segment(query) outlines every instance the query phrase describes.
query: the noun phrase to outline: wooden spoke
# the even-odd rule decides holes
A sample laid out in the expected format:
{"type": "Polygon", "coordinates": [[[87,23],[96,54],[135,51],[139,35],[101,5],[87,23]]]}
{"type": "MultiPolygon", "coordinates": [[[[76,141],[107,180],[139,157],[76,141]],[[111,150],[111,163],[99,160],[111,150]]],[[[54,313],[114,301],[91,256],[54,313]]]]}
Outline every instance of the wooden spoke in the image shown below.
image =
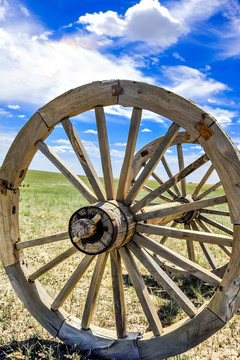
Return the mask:
{"type": "MultiPolygon", "coordinates": [[[[173,176],[173,175],[167,162],[165,156],[163,156],[162,159],[162,163],[166,171],[169,178],[172,178],[173,176]]],[[[180,196],[181,196],[181,193],[177,184],[174,184],[173,186],[175,190],[177,195],[180,196]]]]}
{"type": "Polygon", "coordinates": [[[55,242],[67,239],[69,238],[69,233],[67,232],[63,232],[65,233],[54,234],[56,235],[51,235],[46,237],[34,239],[23,242],[19,242],[15,244],[17,250],[23,249],[25,248],[38,246],[55,242]]]}
{"type": "Polygon", "coordinates": [[[208,270],[204,269],[204,268],[188,259],[160,244],[158,244],[146,236],[141,234],[134,234],[133,240],[142,247],[146,248],[152,251],[156,254],[162,257],[176,265],[188,271],[193,275],[210,284],[214,286],[218,286],[221,281],[221,279],[208,270]]]}
{"type": "Polygon", "coordinates": [[[209,194],[214,191],[222,185],[221,181],[219,181],[219,182],[209,188],[209,189],[202,193],[194,199],[199,200],[200,200],[207,196],[209,194]]]}
{"type": "Polygon", "coordinates": [[[83,314],[82,318],[82,322],[81,326],[85,329],[89,329],[92,319],[97,298],[101,283],[106,264],[106,263],[109,253],[104,253],[99,255],[96,264],[92,278],[87,297],[83,314]]]}
{"type": "Polygon", "coordinates": [[[62,124],[71,144],[78,158],[87,177],[98,199],[102,201],[106,200],[106,194],[102,184],[89,157],[81,140],[80,139],[78,134],[76,130],[69,119],[63,119],[62,124]]]}
{"type": "MultiPolygon", "coordinates": [[[[160,195],[159,198],[167,202],[172,202],[172,199],[171,199],[164,195],[160,195]]],[[[145,185],[144,184],[143,189],[149,192],[150,193],[153,191],[155,191],[149,187],[145,185]]]]}
{"type": "Polygon", "coordinates": [[[94,203],[98,201],[94,194],[87,186],[63,161],[54,151],[43,142],[41,140],[36,143],[36,147],[58,168],[62,173],[77,189],[90,203],[94,203]]]}
{"type": "MultiPolygon", "coordinates": [[[[186,239],[188,240],[186,240],[187,246],[188,256],[191,261],[196,262],[195,256],[195,252],[193,242],[193,240],[186,239]]],[[[184,229],[186,230],[190,230],[190,225],[187,223],[184,224],[184,229]]]]}
{"type": "Polygon", "coordinates": [[[129,251],[126,247],[121,247],[119,251],[129,275],[138,297],[151,329],[155,336],[159,336],[163,331],[161,323],[156,310],[153,304],[145,284],[138,269],[133,257],[129,251]]]}
{"type": "Polygon", "coordinates": [[[152,275],[158,283],[158,284],[164,288],[164,289],[185,312],[185,313],[191,317],[196,316],[197,310],[193,304],[175,283],[171,279],[166,273],[154,260],[147,252],[142,249],[134,242],[130,242],[127,246],[152,275]]]}
{"type": "Polygon", "coordinates": [[[110,151],[109,147],[107,129],[106,125],[106,121],[104,111],[102,106],[95,107],[96,125],[97,123],[98,137],[101,156],[102,167],[104,179],[106,192],[108,201],[109,200],[111,200],[115,199],[115,195],[113,175],[110,155],[110,151]]]}
{"type": "Polygon", "coordinates": [[[157,197],[166,191],[171,187],[196,170],[204,164],[209,160],[205,153],[204,155],[199,158],[185,168],[174,176],[161,185],[151,193],[147,195],[136,204],[131,207],[131,211],[135,213],[141,209],[157,197]]]}
{"type": "Polygon", "coordinates": [[[116,326],[117,334],[118,338],[125,338],[126,336],[126,318],[125,307],[124,292],[122,276],[122,272],[121,259],[119,254],[117,250],[113,250],[111,253],[111,264],[112,284],[113,288],[114,306],[115,312],[116,326]]]}
{"type": "Polygon", "coordinates": [[[201,242],[226,246],[232,246],[233,241],[231,237],[217,234],[211,234],[203,232],[199,232],[191,230],[175,229],[171,227],[156,225],[138,223],[136,227],[136,231],[147,234],[150,234],[166,236],[174,238],[183,239],[201,242]]]}
{"type": "MultiPolygon", "coordinates": [[[[184,159],[183,155],[182,144],[177,144],[178,163],[179,165],[179,171],[182,171],[184,168],[184,159]]],[[[186,182],[186,177],[185,177],[181,180],[181,184],[182,196],[186,196],[187,195],[186,182]]]]}
{"type": "Polygon", "coordinates": [[[199,209],[200,213],[213,214],[213,215],[224,216],[230,216],[230,215],[229,211],[225,211],[214,209],[200,209],[200,211],[199,209]]]}
{"type": "Polygon", "coordinates": [[[214,169],[213,165],[211,165],[204,176],[203,177],[202,179],[197,186],[192,195],[193,198],[195,198],[201,190],[202,188],[205,184],[208,179],[211,175],[214,170],[214,169]]]}
{"type": "Polygon", "coordinates": [[[132,114],[130,127],[128,137],[124,160],[123,163],[120,175],[118,188],[117,195],[117,199],[122,202],[125,198],[127,193],[130,176],[132,165],[135,148],[137,140],[138,133],[141,120],[142,109],[136,108],[134,108],[132,114]]]}
{"type": "MultiPolygon", "coordinates": [[[[162,185],[164,182],[159,175],[157,175],[154,171],[151,175],[158,183],[162,185]]],[[[177,196],[171,189],[168,189],[167,191],[170,196],[174,199],[178,197],[177,196]]]]}
{"type": "Polygon", "coordinates": [[[74,246],[72,247],[58,256],[48,263],[43,266],[39,269],[30,275],[29,275],[28,279],[31,281],[33,281],[35,280],[53,268],[76,253],[79,250],[74,246]]]}
{"type": "MultiPolygon", "coordinates": [[[[164,235],[160,241],[160,245],[161,243],[162,245],[166,242],[169,237],[165,235],[165,237],[164,235]]],[[[177,226],[177,222],[173,222],[171,226],[171,228],[175,228],[177,226]]]]}
{"type": "Polygon", "coordinates": [[[95,256],[90,255],[86,255],[82,260],[65,285],[56,298],[51,306],[52,310],[58,310],[61,306],[66,300],[74,288],[93,260],[95,256]]]}
{"type": "MultiPolygon", "coordinates": [[[[168,215],[179,214],[194,210],[198,210],[202,208],[220,204],[226,203],[227,199],[225,195],[217,197],[215,197],[210,199],[200,200],[190,203],[188,203],[180,205],[172,206],[168,208],[162,209],[164,208],[158,208],[158,206],[155,206],[156,210],[154,210],[147,212],[147,206],[145,209],[146,210],[144,213],[138,214],[135,215],[135,220],[138,221],[148,220],[158,218],[164,217],[168,215]]],[[[152,206],[151,209],[153,208],[152,206]]]]}
{"type": "MultiPolygon", "coordinates": [[[[196,221],[199,226],[203,229],[203,231],[210,233],[213,233],[213,231],[203,222],[198,218],[196,218],[196,221]]],[[[225,246],[219,245],[222,250],[229,256],[231,255],[231,253],[225,246]]]]}
{"type": "Polygon", "coordinates": [[[142,172],[134,184],[132,188],[129,192],[124,202],[126,205],[130,205],[136,197],[142,188],[149,177],[152,173],[164,154],[171,143],[176,136],[179,130],[179,126],[174,123],[172,123],[172,124],[163,138],[163,139],[159,144],[152,156],[147,163],[142,172]]]}
{"type": "MultiPolygon", "coordinates": [[[[214,258],[211,253],[209,248],[207,244],[200,242],[199,243],[203,252],[209,263],[213,270],[217,268],[214,258]]],[[[192,229],[196,231],[199,231],[199,229],[196,223],[192,220],[190,224],[191,224],[192,229]]]]}
{"type": "Polygon", "coordinates": [[[184,270],[184,269],[174,265],[174,264],[169,263],[169,264],[164,261],[163,261],[155,254],[151,255],[146,249],[145,252],[146,250],[153,258],[154,260],[163,270],[168,272],[177,277],[180,277],[188,275],[189,277],[190,273],[184,270]]]}
{"type": "Polygon", "coordinates": [[[233,230],[219,223],[218,222],[211,219],[203,215],[199,215],[199,219],[220,230],[230,235],[233,235],[233,230]]]}

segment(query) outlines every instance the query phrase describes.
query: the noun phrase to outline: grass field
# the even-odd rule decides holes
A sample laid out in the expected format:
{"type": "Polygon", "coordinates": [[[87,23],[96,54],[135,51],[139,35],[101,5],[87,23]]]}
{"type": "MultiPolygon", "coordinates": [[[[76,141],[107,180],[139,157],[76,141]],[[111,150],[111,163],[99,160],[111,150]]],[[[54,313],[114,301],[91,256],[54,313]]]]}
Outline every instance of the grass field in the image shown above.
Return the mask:
{"type": "MultiPolygon", "coordinates": [[[[20,208],[20,222],[21,240],[24,241],[61,232],[67,231],[69,219],[73,212],[88,203],[61,174],[36,171],[29,171],[21,187],[20,208]]],[[[24,307],[12,289],[3,268],[1,266],[0,297],[0,359],[82,359],[81,354],[75,349],[67,347],[59,341],[51,337],[32,317],[24,307]]],[[[197,347],[173,359],[230,359],[234,360],[240,358],[240,347],[239,343],[240,323],[237,314],[222,330],[197,347]]],[[[169,325],[184,317],[183,313],[147,272],[142,266],[141,270],[145,281],[154,303],[161,314],[163,325],[169,325]]],[[[93,324],[114,330],[114,321],[110,272],[110,267],[108,262],[105,272],[93,320],[93,324]]],[[[55,296],[66,281],[79,262],[82,254],[78,253],[70,259],[41,277],[40,281],[47,290],[50,295],[55,296]]],[[[144,331],[148,325],[126,271],[122,273],[126,292],[128,327],[131,331],[144,331]]],[[[26,249],[25,253],[33,269],[37,269],[65,250],[69,248],[69,240],[53,244],[26,249]]],[[[187,294],[198,308],[213,295],[213,288],[197,280],[185,278],[183,279],[175,279],[177,283],[187,294]]],[[[85,299],[94,266],[94,262],[81,281],[81,285],[74,290],[65,304],[66,310],[81,318],[85,299]]],[[[186,254],[185,241],[172,240],[165,244],[180,253],[186,254]]],[[[219,266],[227,261],[227,256],[215,246],[209,246],[219,266]]],[[[209,266],[201,251],[200,247],[196,247],[197,261],[204,266],[209,266]]],[[[230,227],[229,218],[218,219],[215,215],[214,219],[230,227]]],[[[150,181],[146,184],[154,189],[158,184],[154,181],[150,181]]],[[[214,196],[223,195],[223,190],[219,188],[214,192],[214,196]]],[[[194,184],[188,184],[188,193],[193,193],[194,184]]],[[[226,204],[217,207],[226,211],[226,204]]],[[[86,177],[81,178],[87,183],[86,177]]],[[[207,189],[209,184],[203,190],[207,189]]]]}

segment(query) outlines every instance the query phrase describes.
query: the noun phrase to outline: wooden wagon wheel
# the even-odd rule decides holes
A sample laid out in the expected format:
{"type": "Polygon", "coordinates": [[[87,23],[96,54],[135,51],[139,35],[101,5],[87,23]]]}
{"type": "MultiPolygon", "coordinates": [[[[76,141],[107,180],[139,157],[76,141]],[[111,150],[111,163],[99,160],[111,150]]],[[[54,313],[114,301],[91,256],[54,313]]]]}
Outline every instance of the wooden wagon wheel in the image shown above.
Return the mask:
{"type": "MultiPolygon", "coordinates": [[[[1,187],[0,207],[1,221],[0,253],[3,265],[17,294],[34,317],[53,335],[69,344],[75,344],[81,350],[106,359],[162,359],[181,353],[203,341],[222,327],[234,313],[239,304],[240,260],[240,159],[239,152],[214,118],[194,103],[167,90],[143,83],[122,80],[97,82],[71,90],[52,101],[37,111],[19,133],[8,153],[0,171],[1,187]],[[19,187],[25,176],[30,163],[38,148],[57,167],[88,201],[91,205],[75,210],[69,221],[69,232],[49,236],[44,238],[21,242],[18,222],[19,204],[19,187]],[[103,107],[117,104],[133,108],[126,150],[116,195],[113,180],[105,118],[103,107]],[[91,109],[95,110],[105,187],[104,189],[69,118],[91,109]],[[163,269],[161,258],[166,260],[216,288],[215,294],[209,302],[198,309],[163,269]],[[185,312],[187,317],[170,327],[164,329],[140,272],[143,267],[147,270],[185,312]],[[116,329],[116,333],[91,325],[95,305],[108,255],[110,259],[116,329]],[[44,141],[60,121],[63,126],[92,186],[93,191],[50,149],[44,141]],[[141,337],[138,333],[131,333],[127,330],[122,273],[123,264],[130,278],[148,322],[150,331],[141,337]],[[142,149],[133,157],[143,108],[171,120],[171,125],[164,136],[142,149]],[[43,274],[71,257],[75,253],[84,255],[59,293],[52,300],[38,280],[43,274]],[[193,242],[199,242],[207,258],[211,256],[206,245],[214,243],[230,255],[230,246],[232,251],[227,269],[221,280],[220,275],[194,262],[193,242]],[[71,247],[33,273],[24,253],[28,248],[64,240],[70,238],[72,243],[71,247]],[[64,303],[90,265],[95,257],[96,263],[91,280],[81,321],[64,310],[64,303]],[[226,195],[206,197],[200,190],[214,167],[219,177],[226,195]],[[212,164],[200,182],[191,198],[187,197],[185,177],[208,162],[212,164]],[[183,256],[152,238],[151,234],[162,236],[171,238],[186,240],[189,258],[183,256]],[[204,154],[188,166],[184,166],[181,143],[198,143],[204,148],[204,154]],[[171,174],[164,155],[172,144],[178,145],[179,172],[175,175],[171,174]],[[229,215],[233,226],[233,232],[217,223],[210,217],[215,214],[224,216],[229,215]],[[147,189],[148,194],[136,199],[151,175],[161,184],[155,189],[147,189]],[[163,162],[170,178],[163,182],[155,172],[155,168],[159,161],[163,162]],[[228,202],[229,213],[212,206],[228,202]],[[179,227],[167,225],[172,221],[180,223],[179,227]],[[213,233],[213,229],[223,230],[225,234],[213,233]],[[159,196],[163,202],[155,203],[159,196]],[[181,191],[176,185],[181,182],[181,191]]],[[[209,189],[208,193],[219,187],[218,183],[209,189]]]]}

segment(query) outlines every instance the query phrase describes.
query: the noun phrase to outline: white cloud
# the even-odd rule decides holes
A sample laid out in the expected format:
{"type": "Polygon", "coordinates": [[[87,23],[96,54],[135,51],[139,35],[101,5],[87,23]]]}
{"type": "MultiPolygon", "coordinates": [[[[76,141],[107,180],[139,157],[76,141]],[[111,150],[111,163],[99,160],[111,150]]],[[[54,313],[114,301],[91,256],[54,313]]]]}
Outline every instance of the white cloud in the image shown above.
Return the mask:
{"type": "Polygon", "coordinates": [[[174,57],[179,60],[183,62],[185,62],[185,60],[179,53],[175,52],[173,53],[173,57],[174,57]]]}
{"type": "Polygon", "coordinates": [[[51,149],[57,153],[65,153],[71,151],[72,151],[72,147],[70,146],[64,145],[61,145],[57,146],[51,146],[51,149]]]}
{"type": "Polygon", "coordinates": [[[117,158],[121,158],[122,159],[124,157],[125,153],[125,151],[121,151],[113,149],[110,150],[110,155],[117,158]]]}
{"type": "Polygon", "coordinates": [[[0,108],[0,116],[4,116],[9,115],[9,112],[5,110],[2,108],[0,108]]]}
{"type": "MultiPolygon", "coordinates": [[[[132,114],[132,108],[129,108],[118,105],[113,105],[105,108],[105,112],[112,115],[122,116],[127,118],[130,119],[132,114]]],[[[146,110],[143,109],[142,114],[142,120],[146,119],[152,121],[160,123],[164,123],[164,122],[163,118],[159,115],[150,111],[146,110]]]]}
{"type": "Polygon", "coordinates": [[[177,42],[179,36],[187,33],[188,29],[182,20],[182,19],[172,16],[167,8],[161,5],[158,0],[141,0],[139,3],[129,8],[123,16],[122,16],[115,12],[111,11],[88,14],[80,17],[78,22],[86,26],[87,30],[98,35],[104,35],[114,37],[124,37],[124,40],[130,42],[139,41],[163,48],[165,48],[177,42]]]}
{"type": "Polygon", "coordinates": [[[147,128],[145,128],[140,131],[142,132],[151,132],[153,131],[147,128]]]}
{"type": "Polygon", "coordinates": [[[97,131],[92,129],[87,129],[89,130],[85,130],[84,133],[98,134],[97,133],[97,131]]]}
{"type": "Polygon", "coordinates": [[[27,22],[19,16],[15,22],[15,18],[11,19],[15,26],[6,25],[0,29],[0,46],[1,50],[0,65],[0,76],[1,80],[0,97],[0,101],[11,103],[17,101],[30,104],[42,105],[46,102],[70,89],[93,81],[118,78],[127,78],[154,83],[154,80],[150,77],[146,77],[137,69],[137,65],[132,58],[126,56],[122,57],[115,57],[114,55],[102,54],[93,48],[86,48],[81,43],[81,37],[77,34],[70,36],[66,38],[53,41],[48,39],[49,31],[31,19],[27,22]]]}
{"type": "Polygon", "coordinates": [[[228,110],[229,109],[214,108],[207,106],[205,106],[204,109],[214,116],[218,121],[218,122],[224,126],[224,125],[228,125],[232,123],[232,119],[238,115],[238,113],[234,111],[228,110]]]}
{"type": "Polygon", "coordinates": [[[14,139],[17,134],[11,131],[12,130],[8,131],[7,130],[3,131],[1,129],[0,136],[0,165],[1,165],[11,145],[14,140],[14,139]]]}
{"type": "Polygon", "coordinates": [[[171,66],[162,66],[162,72],[167,79],[168,83],[167,82],[166,87],[175,92],[189,98],[194,99],[205,99],[211,95],[215,95],[223,91],[228,89],[227,85],[226,85],[211,78],[208,78],[206,74],[199,71],[199,70],[186,66],[180,65],[175,67],[171,66]]]}
{"type": "Polygon", "coordinates": [[[168,150],[167,148],[166,153],[173,153],[173,151],[169,149],[168,150]]]}
{"type": "Polygon", "coordinates": [[[118,146],[126,146],[127,144],[128,143],[124,143],[118,142],[113,145],[118,146]]]}
{"type": "Polygon", "coordinates": [[[210,103],[216,103],[216,100],[208,98],[207,101],[210,103]]]}
{"type": "Polygon", "coordinates": [[[57,143],[61,144],[70,145],[70,141],[65,139],[55,139],[57,140],[52,140],[53,143],[57,143]]]}
{"type": "Polygon", "coordinates": [[[215,14],[220,11],[226,2],[225,0],[183,0],[181,1],[176,1],[172,3],[170,10],[172,15],[185,21],[185,23],[189,26],[198,21],[203,21],[208,19],[215,14]]]}
{"type": "Polygon", "coordinates": [[[18,105],[8,105],[7,107],[10,109],[17,110],[15,109],[20,109],[20,106],[18,105]]]}
{"type": "Polygon", "coordinates": [[[27,8],[20,4],[20,9],[22,13],[26,16],[30,16],[30,14],[27,8]]]}
{"type": "Polygon", "coordinates": [[[23,115],[18,115],[19,118],[25,118],[25,115],[21,114],[23,115]]]}
{"type": "Polygon", "coordinates": [[[201,149],[201,146],[200,145],[196,145],[194,146],[190,146],[191,149],[201,149]]]}

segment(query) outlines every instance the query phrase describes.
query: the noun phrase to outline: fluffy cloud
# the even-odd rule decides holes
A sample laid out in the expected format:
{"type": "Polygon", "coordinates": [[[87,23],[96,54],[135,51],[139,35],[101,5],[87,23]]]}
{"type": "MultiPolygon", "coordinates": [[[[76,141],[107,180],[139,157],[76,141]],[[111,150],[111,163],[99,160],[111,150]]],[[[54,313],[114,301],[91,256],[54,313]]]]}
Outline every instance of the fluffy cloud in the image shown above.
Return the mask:
{"type": "Polygon", "coordinates": [[[124,148],[127,144],[128,143],[124,143],[118,142],[113,145],[118,146],[124,146],[124,148]]]}
{"type": "Polygon", "coordinates": [[[227,85],[226,85],[211,78],[208,78],[206,74],[196,69],[190,67],[184,66],[175,66],[177,67],[169,66],[163,66],[162,71],[165,77],[167,78],[167,82],[165,86],[173,91],[186,97],[191,97],[191,99],[202,99],[207,100],[208,96],[215,95],[223,91],[228,89],[227,85]]]}
{"type": "Polygon", "coordinates": [[[145,128],[140,131],[142,132],[151,132],[153,131],[147,128],[145,128]]]}
{"type": "Polygon", "coordinates": [[[150,82],[154,82],[152,78],[143,76],[133,59],[126,56],[122,57],[118,57],[102,54],[96,50],[96,46],[88,47],[84,43],[84,36],[80,33],[75,33],[69,37],[53,40],[52,31],[43,27],[28,11],[18,3],[11,0],[6,1],[0,0],[0,17],[2,20],[0,30],[0,46],[1,50],[0,65],[1,88],[0,89],[0,101],[10,103],[19,102],[33,104],[38,106],[42,105],[53,98],[70,89],[96,80],[102,80],[112,78],[127,78],[150,82]],[[8,16],[4,16],[7,12],[8,16]]]}
{"type": "Polygon", "coordinates": [[[84,133],[88,133],[95,134],[96,136],[97,132],[98,131],[91,129],[87,129],[89,130],[85,130],[84,133]]]}
{"type": "Polygon", "coordinates": [[[197,21],[202,21],[206,20],[222,9],[223,6],[227,4],[225,0],[183,0],[174,2],[170,8],[172,15],[185,21],[189,25],[194,23],[197,21]]]}
{"type": "Polygon", "coordinates": [[[15,109],[20,109],[20,106],[18,105],[8,105],[8,108],[10,109],[17,110],[15,109]]]}
{"type": "Polygon", "coordinates": [[[93,32],[98,35],[106,35],[112,37],[124,37],[124,40],[129,42],[138,41],[143,41],[155,46],[158,46],[164,48],[176,43],[179,37],[180,36],[187,33],[188,29],[181,19],[172,16],[167,8],[161,5],[158,0],[141,0],[139,4],[134,5],[127,10],[124,16],[121,16],[117,13],[112,11],[102,12],[91,14],[87,14],[79,18],[79,23],[85,25],[88,31],[93,32]]]}
{"type": "Polygon", "coordinates": [[[221,125],[228,125],[232,123],[232,119],[238,115],[238,113],[237,112],[225,109],[217,108],[213,108],[208,106],[204,106],[205,110],[212,114],[218,121],[221,125]]]}

